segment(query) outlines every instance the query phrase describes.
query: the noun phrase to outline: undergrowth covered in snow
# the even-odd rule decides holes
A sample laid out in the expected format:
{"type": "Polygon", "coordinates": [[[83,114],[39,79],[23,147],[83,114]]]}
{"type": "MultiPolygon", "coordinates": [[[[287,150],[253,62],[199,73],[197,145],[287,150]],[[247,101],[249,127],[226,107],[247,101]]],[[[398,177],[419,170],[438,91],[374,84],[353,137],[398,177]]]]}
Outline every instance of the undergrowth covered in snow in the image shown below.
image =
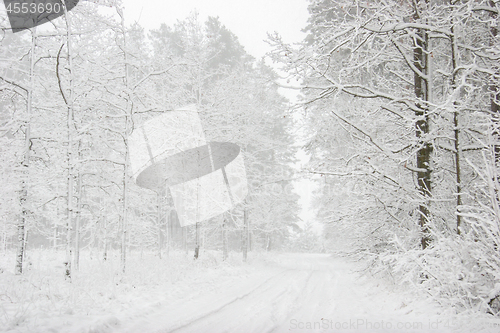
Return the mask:
{"type": "Polygon", "coordinates": [[[227,261],[222,261],[220,253],[207,251],[201,253],[200,258],[194,261],[192,253],[188,255],[184,252],[171,251],[169,256],[161,259],[149,253],[141,255],[133,252],[128,256],[126,274],[121,273],[118,253],[111,253],[106,261],[90,256],[90,253],[82,253],[79,271],[74,271],[71,280],[64,277],[64,253],[48,250],[35,250],[29,255],[23,275],[14,275],[14,253],[5,253],[0,259],[0,330],[22,332],[43,332],[42,327],[52,327],[58,331],[90,332],[102,332],[111,327],[119,325],[121,320],[143,315],[172,298],[194,297],[210,289],[216,278],[220,284],[220,279],[245,279],[262,262],[273,260],[264,254],[254,255],[248,260],[252,265],[243,263],[239,253],[231,253],[227,261]]]}

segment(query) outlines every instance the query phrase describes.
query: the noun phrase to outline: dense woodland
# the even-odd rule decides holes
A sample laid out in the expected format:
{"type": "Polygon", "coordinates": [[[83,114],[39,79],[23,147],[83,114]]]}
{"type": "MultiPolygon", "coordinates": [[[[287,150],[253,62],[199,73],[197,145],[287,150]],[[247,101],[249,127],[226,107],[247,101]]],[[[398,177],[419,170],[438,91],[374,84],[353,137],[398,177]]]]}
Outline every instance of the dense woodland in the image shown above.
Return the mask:
{"type": "Polygon", "coordinates": [[[445,305],[461,310],[478,310],[496,314],[500,309],[500,222],[499,181],[500,145],[499,141],[500,71],[499,1],[424,0],[370,1],[317,0],[311,2],[307,37],[301,46],[287,44],[277,36],[271,36],[275,47],[273,57],[289,74],[290,85],[298,82],[302,85],[304,111],[307,115],[310,139],[305,147],[312,157],[307,171],[320,176],[321,190],[317,194],[318,218],[325,226],[325,242],[331,251],[343,251],[368,261],[370,270],[383,273],[397,283],[419,290],[445,305]]]}
{"type": "Polygon", "coordinates": [[[66,275],[78,268],[81,249],[105,260],[110,250],[120,249],[122,270],[126,271],[126,251],[145,251],[161,257],[171,249],[192,250],[198,238],[202,249],[242,250],[242,246],[258,249],[282,248],[298,222],[298,195],[292,191],[294,147],[291,135],[292,118],[287,115],[288,103],[277,91],[272,70],[247,54],[234,35],[216,18],[210,17],[203,23],[196,13],[172,26],[163,25],[147,34],[139,25],[126,26],[120,2],[82,2],[75,9],[53,22],[16,34],[3,30],[1,42],[1,161],[2,193],[0,197],[2,249],[17,248],[17,273],[23,273],[23,261],[31,249],[50,248],[67,252],[66,275]],[[237,143],[243,152],[250,192],[245,202],[221,216],[197,225],[181,228],[171,201],[160,193],[135,186],[130,174],[128,138],[134,128],[158,115],[190,104],[196,104],[208,140],[237,143]],[[244,225],[245,214],[249,227],[244,225]]]}
{"type": "Polygon", "coordinates": [[[50,248],[66,252],[66,276],[77,270],[81,248],[105,260],[111,248],[121,251],[121,269],[126,271],[126,254],[133,250],[164,257],[170,249],[192,250],[198,232],[202,248],[239,251],[247,249],[324,251],[351,256],[366,263],[367,272],[380,274],[399,284],[422,293],[449,308],[498,314],[500,310],[500,51],[499,0],[310,0],[306,40],[298,44],[288,44],[276,33],[267,40],[274,47],[269,57],[286,77],[284,81],[263,61],[249,57],[235,35],[215,17],[202,21],[195,13],[171,26],[165,25],[146,33],[139,25],[126,26],[120,2],[102,0],[81,2],[73,11],[50,23],[15,35],[3,29],[0,44],[0,137],[1,163],[0,228],[3,250],[17,249],[16,271],[21,275],[30,248],[50,248]],[[199,225],[180,228],[171,204],[158,193],[137,187],[131,179],[128,164],[128,137],[134,128],[155,116],[188,104],[197,106],[208,139],[236,143],[243,149],[250,190],[245,202],[224,215],[199,225]],[[324,235],[315,235],[310,224],[300,224],[298,197],[292,190],[295,154],[300,147],[311,157],[305,169],[299,172],[319,183],[313,204],[324,235]],[[301,90],[300,101],[292,108],[278,92],[279,86],[301,90]],[[296,119],[305,119],[301,129],[307,143],[297,148],[296,119]]]}

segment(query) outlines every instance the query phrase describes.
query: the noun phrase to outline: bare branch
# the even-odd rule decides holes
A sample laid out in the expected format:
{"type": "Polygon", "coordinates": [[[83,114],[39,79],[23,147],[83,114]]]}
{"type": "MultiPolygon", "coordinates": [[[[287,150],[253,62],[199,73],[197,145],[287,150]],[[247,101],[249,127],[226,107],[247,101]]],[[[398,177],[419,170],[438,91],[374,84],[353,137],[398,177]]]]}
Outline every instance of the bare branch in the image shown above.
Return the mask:
{"type": "Polygon", "coordinates": [[[65,43],[62,43],[57,55],[56,70],[56,74],[58,82],[59,89],[62,97],[63,97],[65,104],[68,105],[68,102],[64,92],[63,91],[61,79],[59,73],[60,60],[60,56],[63,46],[64,48],[65,43]]]}

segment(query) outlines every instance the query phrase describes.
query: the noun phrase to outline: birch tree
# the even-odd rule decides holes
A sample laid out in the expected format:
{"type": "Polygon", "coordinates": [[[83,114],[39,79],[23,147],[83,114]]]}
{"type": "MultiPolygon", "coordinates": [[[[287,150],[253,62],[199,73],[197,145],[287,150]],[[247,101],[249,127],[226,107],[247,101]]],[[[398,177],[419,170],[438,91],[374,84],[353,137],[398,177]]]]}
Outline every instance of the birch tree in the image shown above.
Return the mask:
{"type": "Polygon", "coordinates": [[[26,118],[24,126],[24,148],[22,166],[22,176],[20,198],[21,214],[17,229],[18,239],[15,274],[21,274],[23,270],[23,259],[25,255],[25,241],[26,227],[29,214],[28,201],[28,192],[29,172],[31,149],[31,119],[33,107],[34,82],[35,76],[34,70],[35,64],[36,28],[31,31],[31,47],[29,53],[29,81],[27,89],[24,89],[26,93],[26,118]]]}

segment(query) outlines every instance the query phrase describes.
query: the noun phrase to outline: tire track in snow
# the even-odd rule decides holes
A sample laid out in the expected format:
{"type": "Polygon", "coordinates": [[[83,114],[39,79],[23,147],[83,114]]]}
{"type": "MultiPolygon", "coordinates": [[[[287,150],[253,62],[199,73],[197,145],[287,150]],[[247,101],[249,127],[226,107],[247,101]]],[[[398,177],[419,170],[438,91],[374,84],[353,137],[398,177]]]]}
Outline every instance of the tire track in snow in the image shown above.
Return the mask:
{"type": "MultiPolygon", "coordinates": [[[[337,286],[338,280],[338,275],[330,271],[315,270],[311,272],[311,277],[304,287],[303,291],[298,299],[290,309],[287,315],[277,325],[267,332],[272,333],[289,332],[291,326],[292,320],[315,322],[321,321],[324,317],[328,317],[334,310],[336,305],[334,296],[334,292],[337,286]]],[[[302,330],[292,330],[299,333],[302,330]]]]}
{"type": "MultiPolygon", "coordinates": [[[[295,270],[293,269],[287,269],[276,274],[267,279],[254,288],[247,292],[243,294],[237,296],[231,300],[207,312],[202,315],[195,318],[189,319],[189,321],[182,324],[172,329],[162,330],[157,333],[168,333],[179,332],[187,330],[189,332],[189,327],[200,323],[206,321],[210,317],[219,314],[223,311],[236,303],[236,302],[243,301],[255,294],[257,291],[260,294],[270,290],[275,289],[275,285],[270,284],[271,281],[283,276],[295,270]]],[[[276,297],[282,296],[286,291],[286,290],[279,293],[276,297]]]]}
{"type": "MultiPolygon", "coordinates": [[[[129,329],[121,332],[194,333],[240,333],[329,332],[343,330],[351,332],[370,332],[369,325],[384,323],[392,325],[390,332],[397,333],[405,333],[409,330],[399,329],[398,324],[421,323],[426,326],[429,319],[438,320],[444,318],[428,309],[430,304],[424,303],[413,308],[407,307],[408,300],[392,291],[389,285],[381,284],[374,279],[360,276],[355,269],[357,266],[341,258],[335,258],[325,255],[282,254],[277,261],[263,267],[259,274],[252,275],[249,279],[214,282],[212,291],[176,300],[158,309],[154,314],[134,323],[129,329]],[[351,328],[351,322],[357,324],[351,328]]],[[[425,326],[412,331],[422,333],[437,333],[425,326]]],[[[440,327],[439,332],[451,332],[451,330],[440,327]]],[[[380,332],[389,332],[382,328],[380,332]]]]}
{"type": "Polygon", "coordinates": [[[335,289],[338,281],[338,275],[329,268],[321,258],[311,261],[298,261],[286,263],[284,265],[294,267],[285,271],[280,276],[276,275],[268,279],[250,291],[192,321],[167,332],[219,332],[266,332],[289,331],[290,319],[296,313],[303,317],[318,317],[327,310],[319,307],[333,308],[331,304],[324,304],[331,302],[332,289],[335,289]]]}

